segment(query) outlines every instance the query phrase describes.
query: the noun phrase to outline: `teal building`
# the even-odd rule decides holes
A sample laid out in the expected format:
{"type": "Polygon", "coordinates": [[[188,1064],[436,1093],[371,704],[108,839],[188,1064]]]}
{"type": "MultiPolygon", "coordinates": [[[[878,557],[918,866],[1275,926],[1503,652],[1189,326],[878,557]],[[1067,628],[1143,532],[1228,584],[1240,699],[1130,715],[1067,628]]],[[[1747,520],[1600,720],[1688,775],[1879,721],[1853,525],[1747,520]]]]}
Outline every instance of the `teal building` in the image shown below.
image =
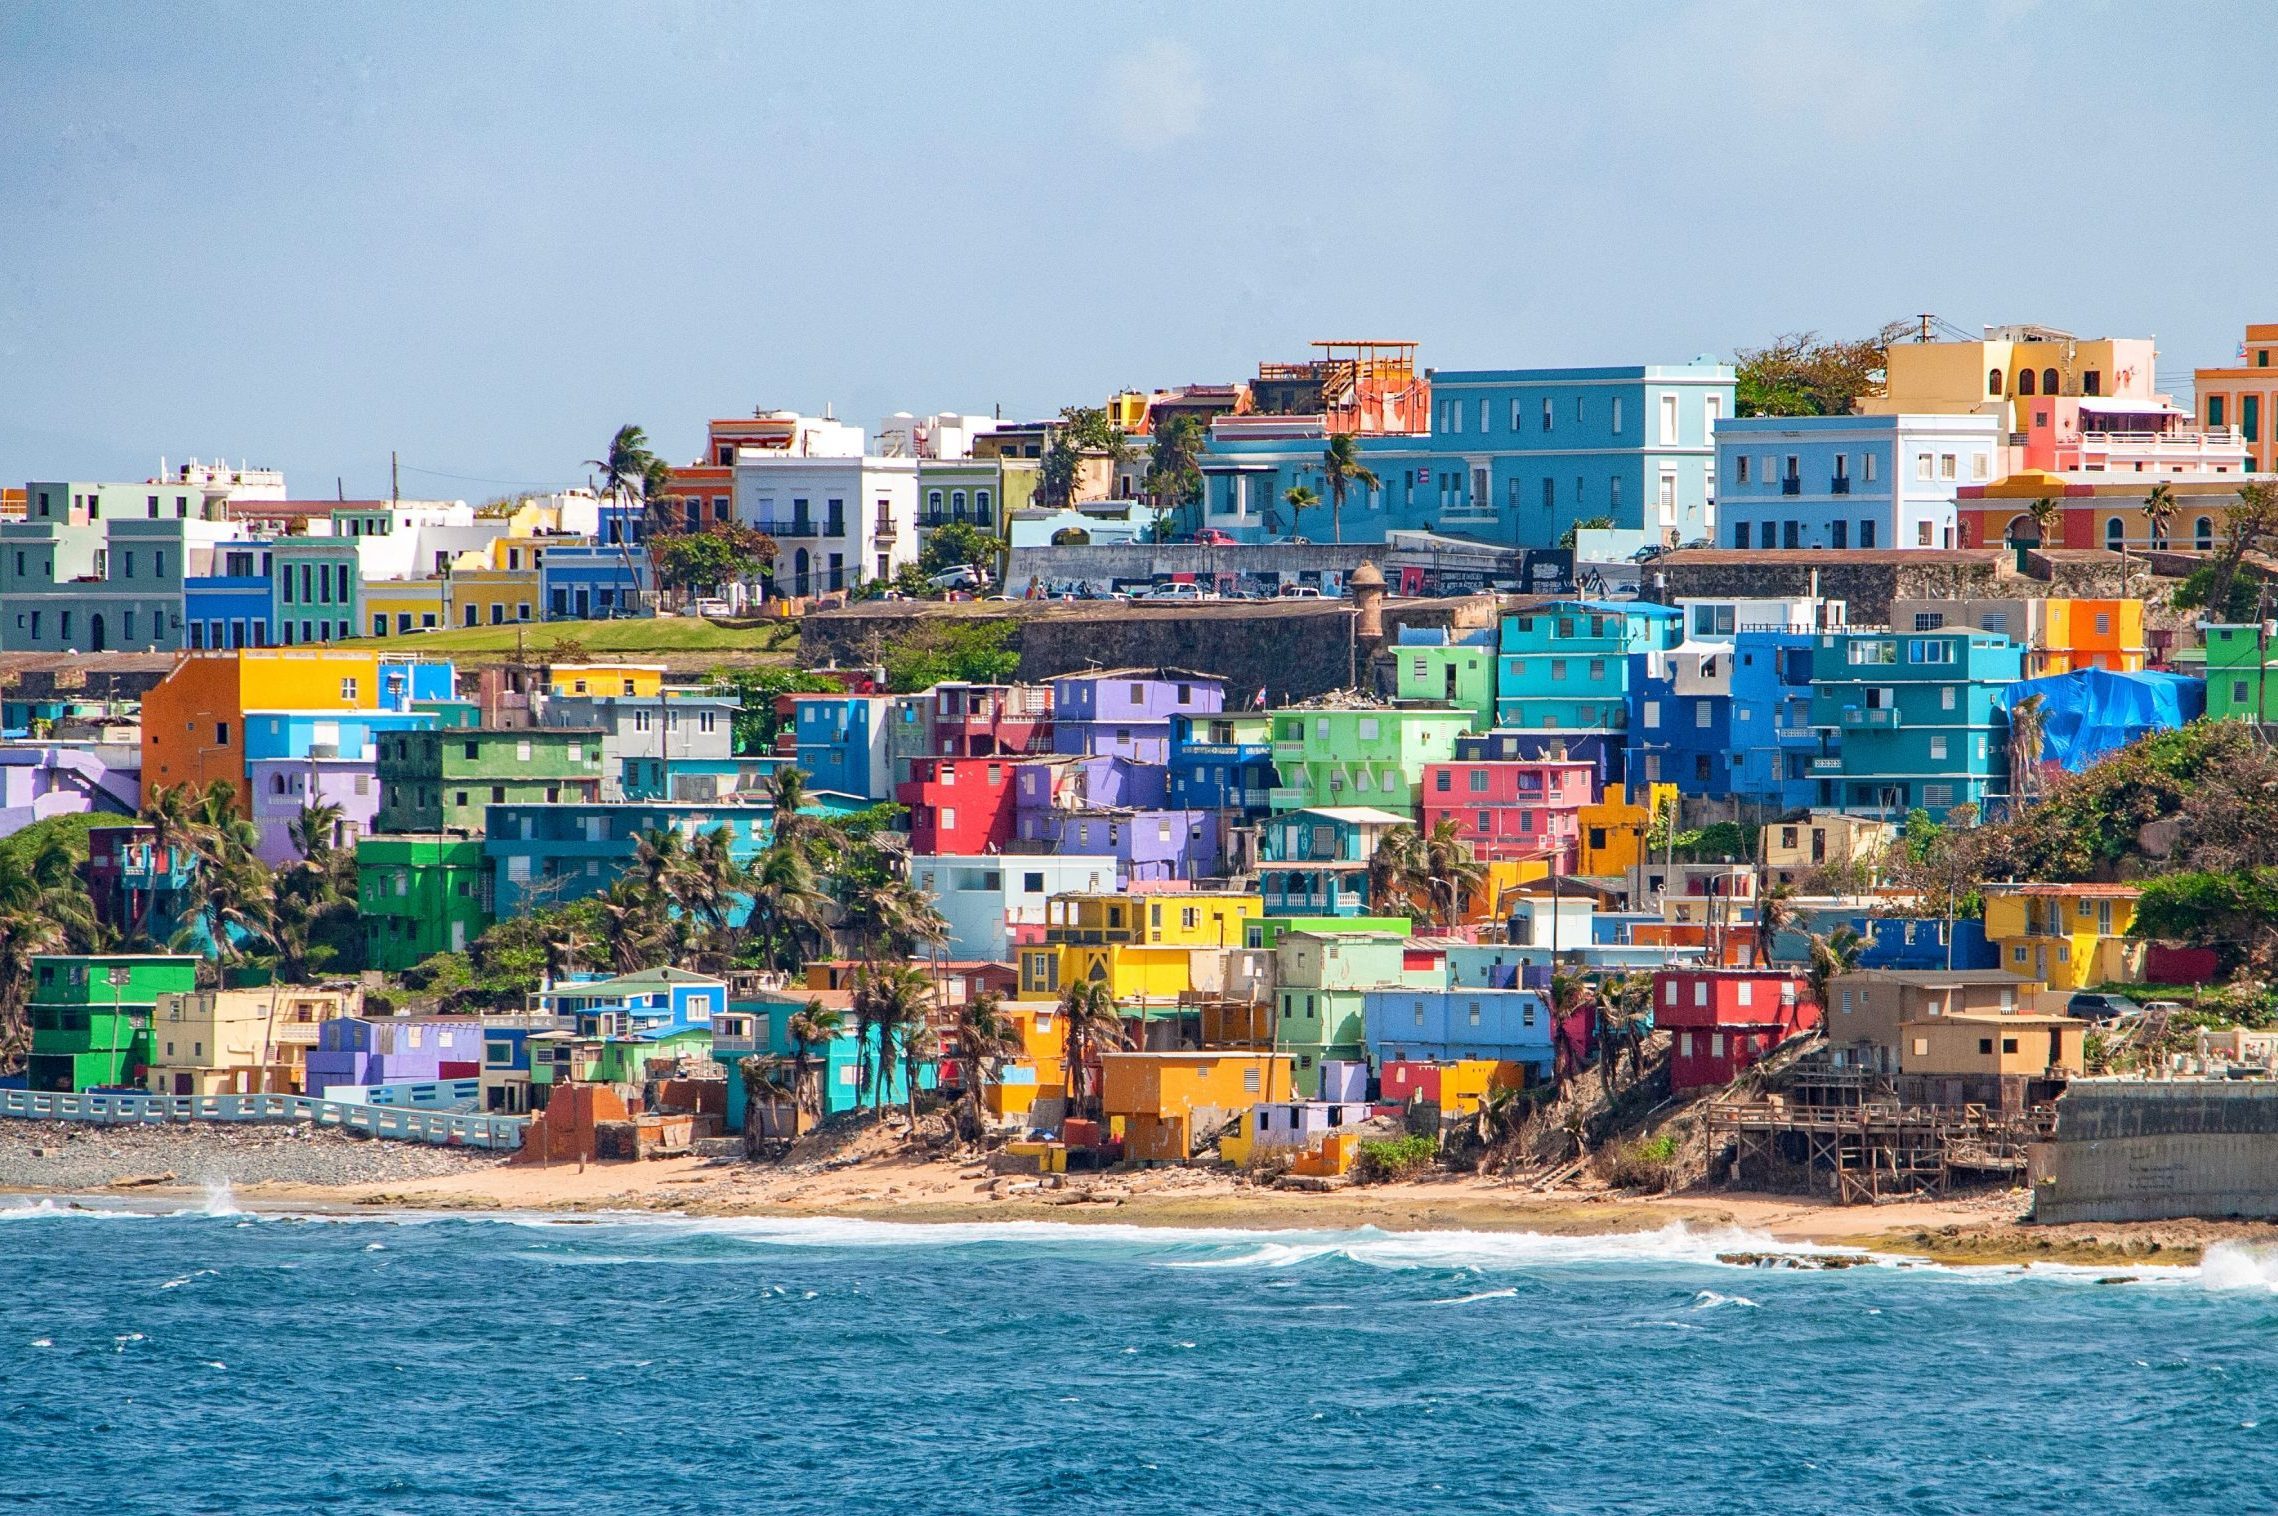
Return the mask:
{"type": "Polygon", "coordinates": [[[2002,635],[1966,630],[1906,633],[1884,630],[1821,635],[1813,659],[1812,724],[1840,754],[1811,761],[1822,807],[1897,820],[1916,807],[1941,820],[1958,805],[1975,806],[1982,815],[2006,802],[2008,794],[2007,719],[2002,700],[2007,687],[2024,676],[2025,649],[2002,635]]]}
{"type": "Polygon", "coordinates": [[[1673,649],[1682,638],[1682,612],[1652,604],[1562,601],[1507,616],[1502,621],[1497,664],[1496,725],[1499,729],[1614,732],[1626,728],[1630,655],[1673,649]]]}

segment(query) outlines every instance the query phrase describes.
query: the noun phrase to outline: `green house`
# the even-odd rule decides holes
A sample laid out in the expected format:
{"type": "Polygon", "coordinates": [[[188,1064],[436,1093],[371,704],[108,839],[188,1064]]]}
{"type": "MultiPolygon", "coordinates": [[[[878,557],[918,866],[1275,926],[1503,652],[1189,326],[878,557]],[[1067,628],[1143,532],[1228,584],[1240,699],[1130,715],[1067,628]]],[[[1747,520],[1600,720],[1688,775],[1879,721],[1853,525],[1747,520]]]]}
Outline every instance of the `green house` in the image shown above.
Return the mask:
{"type": "Polygon", "coordinates": [[[453,727],[447,730],[392,732],[378,738],[377,775],[382,791],[374,828],[381,833],[454,833],[470,836],[483,835],[488,807],[501,804],[597,802],[604,768],[601,729],[453,727]]]}
{"type": "Polygon", "coordinates": [[[398,973],[441,951],[463,952],[493,922],[487,906],[491,898],[484,846],[479,839],[432,835],[368,835],[357,842],[358,912],[364,927],[368,966],[398,973]]]}
{"type": "Polygon", "coordinates": [[[1442,640],[1401,645],[1392,650],[1395,666],[1395,695],[1400,701],[1432,704],[1462,710],[1470,717],[1470,730],[1484,733],[1495,726],[1498,692],[1498,655],[1493,628],[1470,634],[1451,634],[1435,631],[1429,634],[1442,640]]]}
{"type": "Polygon", "coordinates": [[[1264,917],[1246,922],[1245,948],[1273,950],[1283,934],[1298,931],[1316,933],[1372,933],[1408,936],[1413,931],[1411,918],[1392,916],[1314,916],[1310,917],[1264,917]]]}
{"type": "Polygon", "coordinates": [[[1365,1002],[1368,991],[1389,988],[1444,989],[1444,961],[1437,953],[1413,956],[1406,932],[1355,933],[1342,929],[1331,932],[1283,931],[1276,946],[1277,991],[1274,1048],[1292,1057],[1294,1090],[1301,1099],[1318,1097],[1323,1061],[1365,1061],[1365,1002]],[[1428,957],[1430,963],[1409,967],[1418,957],[1428,957]]]}
{"type": "Polygon", "coordinates": [[[46,955],[34,957],[28,1016],[33,1034],[26,1079],[31,1090],[75,1093],[91,1089],[141,1085],[150,1058],[150,1027],[159,995],[195,991],[198,958],[190,955],[130,955],[46,955]]]}
{"type": "Polygon", "coordinates": [[[1374,707],[1314,707],[1277,710],[1272,715],[1272,756],[1279,783],[1270,796],[1275,811],[1359,806],[1413,814],[1426,765],[1453,760],[1457,736],[1470,733],[1473,717],[1463,710],[1374,707]]]}
{"type": "Polygon", "coordinates": [[[666,1026],[653,1031],[606,1039],[588,1077],[595,1081],[639,1085],[647,1078],[646,1065],[651,1060],[708,1059],[712,1051],[712,1032],[709,1026],[666,1026]]]}
{"type": "Polygon", "coordinates": [[[2267,722],[2278,721],[2278,642],[2266,637],[2260,625],[2211,624],[2205,628],[2206,715],[2211,719],[2243,719],[2267,722]]]}

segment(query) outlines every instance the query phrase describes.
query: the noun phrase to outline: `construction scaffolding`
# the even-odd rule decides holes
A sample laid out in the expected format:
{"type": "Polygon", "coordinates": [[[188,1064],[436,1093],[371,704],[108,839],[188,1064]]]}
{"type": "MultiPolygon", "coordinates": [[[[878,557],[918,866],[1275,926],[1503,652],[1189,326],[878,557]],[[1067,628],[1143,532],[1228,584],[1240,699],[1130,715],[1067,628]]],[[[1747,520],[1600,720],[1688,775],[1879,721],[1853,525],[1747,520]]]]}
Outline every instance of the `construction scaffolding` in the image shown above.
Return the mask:
{"type": "Polygon", "coordinates": [[[1955,1183],[2018,1178],[2025,1172],[2027,1146],[2047,1139],[2054,1117],[2044,1109],[2009,1118],[1977,1105],[1958,1107],[1903,1106],[1882,1101],[1853,1105],[1800,1105],[1774,1095],[1761,1100],[1713,1102],[1703,1129],[1707,1160],[1713,1170],[1729,1146],[1729,1168],[1737,1174],[1753,1167],[1758,1174],[1801,1169],[1813,1189],[1823,1185],[1838,1204],[1872,1204],[1889,1199],[1946,1194],[1955,1183]]]}

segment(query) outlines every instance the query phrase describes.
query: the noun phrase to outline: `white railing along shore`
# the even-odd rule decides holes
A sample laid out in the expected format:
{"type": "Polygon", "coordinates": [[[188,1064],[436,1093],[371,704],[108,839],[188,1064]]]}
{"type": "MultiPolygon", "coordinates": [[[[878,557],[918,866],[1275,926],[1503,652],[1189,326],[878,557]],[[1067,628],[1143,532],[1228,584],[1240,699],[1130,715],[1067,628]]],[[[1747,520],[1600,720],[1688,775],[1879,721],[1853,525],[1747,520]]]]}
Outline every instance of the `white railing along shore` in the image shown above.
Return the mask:
{"type": "Polygon", "coordinates": [[[491,1149],[519,1149],[526,1119],[406,1107],[366,1105],[285,1094],[242,1094],[199,1096],[164,1096],[135,1092],[66,1093],[0,1089],[0,1118],[91,1122],[99,1124],[156,1124],[187,1121],[238,1123],[303,1123],[361,1133],[376,1138],[491,1149]]]}

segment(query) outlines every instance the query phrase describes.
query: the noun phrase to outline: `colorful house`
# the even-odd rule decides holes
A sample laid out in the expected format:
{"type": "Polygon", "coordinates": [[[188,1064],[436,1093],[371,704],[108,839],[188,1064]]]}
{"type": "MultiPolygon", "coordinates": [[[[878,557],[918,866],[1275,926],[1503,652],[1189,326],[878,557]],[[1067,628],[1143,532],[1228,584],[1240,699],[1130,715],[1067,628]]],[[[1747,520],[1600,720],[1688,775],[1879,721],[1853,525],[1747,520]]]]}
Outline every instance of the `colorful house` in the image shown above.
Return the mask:
{"type": "Polygon", "coordinates": [[[377,769],[382,795],[377,815],[377,831],[396,833],[448,833],[482,836],[490,806],[547,803],[589,804],[599,801],[602,773],[602,733],[597,729],[453,726],[447,731],[399,733],[379,739],[377,769]]]}
{"type": "Polygon", "coordinates": [[[1580,845],[1576,873],[1593,878],[1618,877],[1636,867],[1647,855],[1648,843],[1662,817],[1673,822],[1679,805],[1676,785],[1666,782],[1607,786],[1599,801],[1579,810],[1580,845]],[[1638,791],[1639,800],[1630,799],[1632,787],[1638,791]]]}
{"type": "Polygon", "coordinates": [[[2278,639],[2271,638],[2262,624],[2215,624],[2201,628],[2205,643],[2206,713],[2210,719],[2243,719],[2270,722],[2278,721],[2278,639]]]}
{"type": "Polygon", "coordinates": [[[1272,952],[1283,934],[1290,932],[1333,933],[1386,933],[1402,936],[1412,935],[1413,923],[1409,917],[1375,916],[1337,916],[1285,917],[1270,914],[1245,925],[1245,948],[1272,952]]]}
{"type": "Polygon", "coordinates": [[[1683,794],[1714,799],[1738,799],[1784,808],[1808,804],[1817,790],[1809,766],[1824,750],[1810,720],[1814,639],[1808,632],[1742,631],[1722,641],[1689,641],[1669,651],[1633,655],[1630,671],[1627,772],[1648,782],[1670,782],[1683,794]]]}
{"type": "MultiPolygon", "coordinates": [[[[501,919],[527,913],[534,905],[570,901],[605,892],[636,855],[640,839],[651,831],[671,830],[688,839],[725,829],[729,854],[738,864],[748,864],[763,851],[772,835],[773,809],[766,803],[627,802],[616,804],[565,803],[507,804],[490,809],[483,845],[489,863],[493,914],[501,919]]],[[[816,816],[842,813],[839,807],[819,801],[805,811],[816,816]]]]}
{"type": "Polygon", "coordinates": [[[815,791],[855,797],[872,802],[893,798],[888,746],[892,700],[889,696],[833,693],[794,695],[794,731],[798,766],[809,774],[809,787],[815,791]]]}
{"type": "Polygon", "coordinates": [[[1502,729],[1616,732],[1626,727],[1630,655],[1674,648],[1681,636],[1682,615],[1673,608],[1641,603],[1559,601],[1504,617],[1499,638],[1496,727],[1502,729]]]}
{"type": "Polygon", "coordinates": [[[610,977],[581,975],[559,980],[541,989],[535,997],[536,1008],[543,1014],[571,1021],[579,1036],[616,1037],[661,1027],[706,1027],[727,1004],[726,981],[667,965],[610,977]]]}
{"type": "Polygon", "coordinates": [[[1442,820],[1453,821],[1478,860],[1551,859],[1562,872],[1573,872],[1579,852],[1580,811],[1596,798],[1596,767],[1582,760],[1517,762],[1457,762],[1427,766],[1422,789],[1422,829],[1429,834],[1442,820]]]}
{"type": "Polygon", "coordinates": [[[73,1093],[96,1089],[141,1086],[151,1061],[151,1026],[161,996],[195,991],[197,957],[182,955],[111,955],[44,955],[33,957],[27,1018],[32,1036],[25,1076],[30,1090],[73,1093]]]}
{"type": "Polygon", "coordinates": [[[1115,859],[1099,855],[1053,856],[1046,855],[970,856],[912,853],[908,878],[937,905],[950,930],[943,950],[953,958],[1014,962],[1016,947],[1043,941],[1050,898],[1061,894],[1112,894],[1123,882],[1115,859]]]}
{"type": "Polygon", "coordinates": [[[912,853],[974,855],[1003,852],[1014,838],[1016,817],[1015,765],[999,758],[925,758],[913,763],[911,777],[896,788],[895,799],[907,809],[912,853]]]}
{"type": "Polygon", "coordinates": [[[260,1093],[298,1094],[304,1089],[306,1053],[318,1042],[324,1022],[355,1013],[361,1002],[360,992],[351,989],[272,985],[260,989],[161,993],[153,1012],[145,1086],[152,1094],[201,1096],[260,1093]]]}
{"type": "Polygon", "coordinates": [[[1904,630],[1972,629],[2005,636],[2026,646],[2026,676],[2035,678],[2093,668],[2124,673],[2143,670],[2148,656],[2142,600],[2035,597],[1961,599],[1899,597],[1890,602],[1889,625],[1904,630]]]}
{"type": "Polygon", "coordinates": [[[1394,652],[1395,695],[1399,701],[1462,710],[1470,714],[1472,731],[1484,732],[1495,725],[1498,689],[1498,659],[1495,630],[1488,627],[1462,633],[1438,628],[1401,628],[1394,652]]]}
{"type": "Polygon", "coordinates": [[[2145,946],[2129,936],[2140,891],[2133,885],[2098,883],[2034,884],[1988,884],[1979,886],[1985,900],[1985,936],[2000,953],[2001,966],[2057,990],[2079,990],[2103,983],[2141,981],[2145,946]]]}
{"type": "MultiPolygon", "coordinates": [[[[712,1058],[729,1069],[726,1121],[731,1131],[743,1128],[747,1103],[741,1062],[753,1056],[767,1061],[784,1089],[789,1089],[797,1050],[789,1031],[790,1020],[815,999],[843,1016],[840,1035],[809,1050],[811,1094],[825,1120],[871,1104],[899,1104],[907,1099],[907,1068],[901,1057],[881,1058],[882,1033],[873,1026],[865,1037],[854,1023],[848,991],[796,989],[767,991],[751,1000],[736,999],[713,1023],[712,1058]]],[[[920,1088],[930,1088],[936,1075],[932,1065],[921,1065],[920,1088]]]]}
{"type": "Polygon", "coordinates": [[[1554,1031],[1549,1005],[1542,993],[1535,989],[1470,987],[1458,989],[1379,989],[1363,995],[1363,1014],[1367,1051],[1374,1062],[1423,1062],[1439,1064],[1470,1061],[1523,1065],[1532,1078],[1548,1078],[1554,1065],[1554,1031]]]}
{"type": "Polygon", "coordinates": [[[1261,827],[1261,855],[1258,867],[1260,891],[1268,915],[1350,917],[1369,913],[1369,864],[1384,836],[1395,828],[1413,825],[1409,817],[1363,805],[1303,809],[1276,815],[1261,827]]]}
{"type": "Polygon", "coordinates": [[[1191,992],[1216,990],[1225,953],[1244,945],[1247,924],[1262,915],[1262,904],[1255,894],[1180,892],[1056,896],[1048,905],[1043,943],[1019,949],[1020,991],[1023,997],[1050,998],[1074,983],[1103,984],[1118,1004],[1136,1008],[1176,1004],[1191,992]]]}
{"type": "Polygon", "coordinates": [[[1106,1118],[1123,1122],[1126,1157],[1142,1162],[1187,1160],[1232,1120],[1259,1104],[1292,1099],[1292,1060],[1276,1054],[1241,1051],[1109,1052],[1101,1054],[1101,1106],[1106,1118]]]}
{"type": "Polygon", "coordinates": [[[1939,630],[1913,634],[1852,632],[1822,636],[1814,658],[1812,724],[1841,745],[1841,757],[1814,760],[1820,805],[1895,819],[1918,807],[1938,820],[1959,805],[1985,810],[2008,799],[2007,717],[2001,702],[2006,687],[2022,677],[2024,649],[2006,637],[1980,632],[1939,630]]]}
{"type": "Polygon", "coordinates": [[[1168,801],[1174,808],[1239,812],[1246,817],[1261,817],[1269,810],[1276,781],[1271,742],[1271,716],[1261,712],[1174,716],[1168,778],[1168,801]]]}
{"type": "Polygon", "coordinates": [[[1118,872],[1127,882],[1185,880],[1215,877],[1222,871],[1222,836],[1219,813],[1206,811],[1111,809],[1021,811],[1016,815],[1017,857],[1039,851],[1060,855],[1096,855],[1114,858],[1118,872]]]}
{"type": "Polygon", "coordinates": [[[332,1086],[361,1086],[479,1078],[483,1054],[483,1028],[479,1018],[456,1016],[412,1016],[408,1017],[341,1017],[322,1024],[317,1046],[306,1054],[307,1093],[321,1099],[332,1086]]]}
{"type": "Polygon", "coordinates": [[[1672,1091],[1678,1093],[1702,1087],[1723,1086],[1790,1037],[1819,1025],[1823,1018],[1802,975],[1788,970],[1705,966],[1661,971],[1653,975],[1653,1022],[1655,1029],[1672,1032],[1672,1091]]]}
{"type": "Polygon", "coordinates": [[[1279,783],[1270,797],[1275,811],[1373,806],[1413,816],[1424,772],[1430,764],[1453,760],[1455,739],[1470,730],[1470,717],[1463,711],[1370,706],[1323,706],[1282,709],[1272,713],[1272,752],[1279,783]]]}
{"type": "Polygon", "coordinates": [[[1053,717],[1052,750],[1060,754],[1120,757],[1139,764],[1162,766],[1170,761],[1173,719],[1179,716],[1212,716],[1224,710],[1224,682],[1215,676],[1167,669],[1124,669],[1064,676],[1051,680],[1053,717]]]}
{"type": "Polygon", "coordinates": [[[1879,876],[1883,860],[1897,840],[1898,829],[1891,821],[1830,811],[1814,811],[1796,819],[1770,823],[1762,828],[1760,850],[1762,863],[1772,884],[1793,886],[1806,879],[1828,874],[1857,874],[1867,881],[1879,876]]]}
{"type": "Polygon", "coordinates": [[[396,834],[361,838],[357,843],[358,915],[364,926],[367,965],[388,972],[401,972],[440,952],[463,952],[491,924],[489,867],[482,840],[451,836],[396,834]]]}
{"type": "Polygon", "coordinates": [[[2252,470],[2265,473],[2278,471],[2278,370],[2272,367],[2273,350],[2278,348],[2278,324],[2249,323],[2235,364],[2195,369],[2193,391],[2203,424],[2211,430],[2234,430],[2247,449],[2252,470]]]}
{"type": "Polygon", "coordinates": [[[1318,1096],[1322,1063],[1359,1061],[1366,1056],[1366,1004],[1369,991],[1389,989],[1439,991],[1446,983],[1445,959],[1439,951],[1401,934],[1379,934],[1283,932],[1276,945],[1276,1049],[1292,1054],[1297,1092],[1307,1099],[1318,1096]]]}
{"type": "Polygon", "coordinates": [[[2000,455],[2009,430],[1998,417],[1980,414],[1846,414],[1825,416],[1757,416],[1724,421],[1717,432],[1719,544],[1737,550],[1829,550],[1957,547],[1955,495],[1964,483],[1984,484],[2005,472],[2000,455]]]}

